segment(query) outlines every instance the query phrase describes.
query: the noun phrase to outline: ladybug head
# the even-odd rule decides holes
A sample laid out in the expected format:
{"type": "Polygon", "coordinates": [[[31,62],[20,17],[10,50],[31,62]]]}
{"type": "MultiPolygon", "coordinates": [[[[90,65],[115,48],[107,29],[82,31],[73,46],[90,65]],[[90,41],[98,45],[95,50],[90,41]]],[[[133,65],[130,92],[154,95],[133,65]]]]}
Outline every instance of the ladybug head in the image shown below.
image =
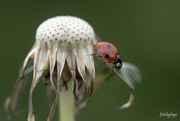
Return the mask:
{"type": "Polygon", "coordinates": [[[122,61],[120,57],[121,56],[117,56],[116,60],[114,61],[114,65],[119,71],[121,69],[122,65],[122,61]]]}

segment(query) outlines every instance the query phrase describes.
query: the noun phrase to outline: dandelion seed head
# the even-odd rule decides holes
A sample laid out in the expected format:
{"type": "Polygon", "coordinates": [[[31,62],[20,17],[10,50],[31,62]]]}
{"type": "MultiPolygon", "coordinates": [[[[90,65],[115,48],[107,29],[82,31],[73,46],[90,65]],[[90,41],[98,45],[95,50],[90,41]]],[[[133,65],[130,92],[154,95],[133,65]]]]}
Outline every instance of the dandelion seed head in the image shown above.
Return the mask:
{"type": "Polygon", "coordinates": [[[68,44],[70,42],[72,42],[73,43],[77,41],[91,40],[93,39],[95,35],[94,36],[94,31],[92,27],[85,21],[79,18],[70,16],[57,16],[59,17],[54,17],[47,20],[40,25],[37,30],[36,35],[36,40],[39,41],[44,41],[49,42],[50,40],[53,41],[62,41],[66,40],[68,44]]]}

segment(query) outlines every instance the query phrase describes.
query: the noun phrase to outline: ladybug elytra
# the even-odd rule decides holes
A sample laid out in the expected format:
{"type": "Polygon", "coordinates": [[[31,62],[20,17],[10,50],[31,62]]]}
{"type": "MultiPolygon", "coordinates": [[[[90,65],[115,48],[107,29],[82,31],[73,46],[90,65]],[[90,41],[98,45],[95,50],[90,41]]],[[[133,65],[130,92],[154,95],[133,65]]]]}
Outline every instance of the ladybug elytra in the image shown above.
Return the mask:
{"type": "Polygon", "coordinates": [[[106,60],[110,63],[112,62],[114,64],[114,68],[115,67],[119,70],[122,66],[122,61],[119,55],[119,53],[116,47],[112,44],[108,42],[99,42],[95,44],[93,48],[96,53],[100,56],[106,60]]]}

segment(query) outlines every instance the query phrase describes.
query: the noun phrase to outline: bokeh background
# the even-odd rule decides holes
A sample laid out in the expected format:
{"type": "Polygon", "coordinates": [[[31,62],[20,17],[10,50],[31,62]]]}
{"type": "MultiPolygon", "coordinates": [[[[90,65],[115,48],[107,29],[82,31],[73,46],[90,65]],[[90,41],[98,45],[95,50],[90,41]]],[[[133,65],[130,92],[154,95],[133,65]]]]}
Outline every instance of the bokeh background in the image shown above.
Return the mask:
{"type": "MultiPolygon", "coordinates": [[[[79,1],[75,0],[71,1],[67,0],[62,1],[62,0],[55,1],[51,0],[35,1],[1,1],[0,2],[0,67],[1,71],[0,92],[0,121],[7,121],[6,116],[3,110],[3,104],[5,99],[11,92],[14,84],[18,76],[19,69],[25,57],[35,41],[35,33],[38,26],[45,20],[51,17],[62,15],[70,15],[79,17],[90,23],[93,27],[96,33],[100,36],[103,41],[108,41],[115,44],[121,54],[122,60],[133,63],[139,67],[142,73],[143,81],[135,86],[136,90],[135,91],[136,95],[134,104],[131,108],[121,111],[116,111],[116,108],[124,103],[128,100],[130,92],[129,90],[118,77],[115,76],[96,90],[88,106],[81,110],[78,121],[161,121],[180,121],[180,36],[180,0],[112,0],[108,1],[104,0],[91,0],[87,1],[83,0],[79,1]],[[176,118],[159,117],[159,113],[168,111],[169,112],[178,113],[176,118]]],[[[45,96],[45,87],[41,81],[35,90],[33,102],[37,121],[42,121],[46,120],[49,111],[45,96]]],[[[12,114],[12,121],[25,121],[27,118],[28,102],[28,98],[30,83],[29,83],[25,90],[22,97],[21,104],[23,112],[19,117],[12,114]]],[[[53,121],[58,121],[58,108],[56,110],[53,121]]]]}

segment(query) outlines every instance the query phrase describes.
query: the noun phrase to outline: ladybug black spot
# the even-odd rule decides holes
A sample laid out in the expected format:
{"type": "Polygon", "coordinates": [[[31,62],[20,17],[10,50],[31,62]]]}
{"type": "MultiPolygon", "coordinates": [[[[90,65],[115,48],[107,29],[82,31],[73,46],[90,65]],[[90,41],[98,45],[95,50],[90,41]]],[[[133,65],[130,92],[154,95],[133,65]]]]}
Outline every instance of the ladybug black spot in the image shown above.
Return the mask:
{"type": "Polygon", "coordinates": [[[99,50],[100,49],[100,45],[99,44],[96,48],[96,50],[99,50]]]}
{"type": "Polygon", "coordinates": [[[108,58],[109,56],[109,54],[106,54],[105,57],[108,58]]]}
{"type": "Polygon", "coordinates": [[[111,47],[111,45],[107,45],[107,49],[110,49],[111,47]]]}

